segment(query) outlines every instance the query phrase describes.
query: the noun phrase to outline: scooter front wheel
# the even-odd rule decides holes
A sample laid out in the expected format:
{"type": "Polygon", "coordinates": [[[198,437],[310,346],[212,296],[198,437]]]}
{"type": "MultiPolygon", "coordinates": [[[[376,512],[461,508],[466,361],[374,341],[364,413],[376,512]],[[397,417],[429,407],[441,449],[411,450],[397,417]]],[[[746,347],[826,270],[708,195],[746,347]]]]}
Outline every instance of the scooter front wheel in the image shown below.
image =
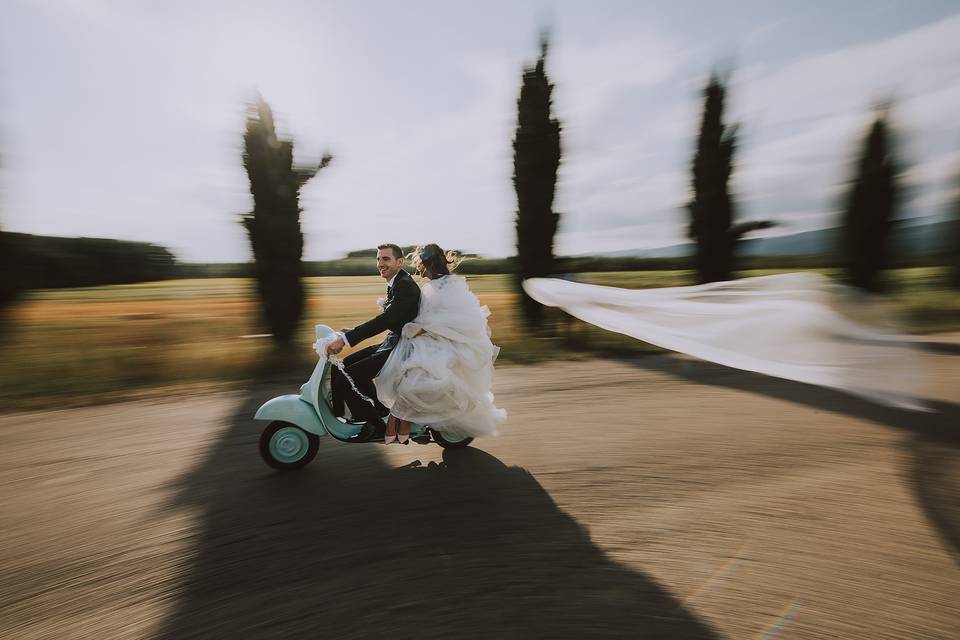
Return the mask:
{"type": "Polygon", "coordinates": [[[314,434],[309,433],[294,424],[281,421],[274,421],[269,423],[260,436],[259,447],[261,456],[268,465],[277,470],[288,471],[299,469],[306,465],[316,456],[319,445],[319,438],[314,434]]]}

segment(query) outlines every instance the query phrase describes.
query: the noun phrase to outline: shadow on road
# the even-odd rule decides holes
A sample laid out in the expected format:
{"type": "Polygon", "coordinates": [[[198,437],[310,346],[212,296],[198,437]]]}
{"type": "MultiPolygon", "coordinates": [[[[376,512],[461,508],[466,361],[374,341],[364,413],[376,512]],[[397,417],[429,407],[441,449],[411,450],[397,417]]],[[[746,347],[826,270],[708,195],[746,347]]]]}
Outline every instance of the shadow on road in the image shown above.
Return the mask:
{"type": "MultiPolygon", "coordinates": [[[[946,547],[951,551],[955,561],[960,565],[960,447],[948,445],[940,441],[920,436],[916,436],[909,441],[908,449],[912,457],[911,474],[914,489],[920,504],[930,521],[938,531],[946,547]]],[[[960,422],[956,428],[960,429],[960,422]]]]}
{"type": "Polygon", "coordinates": [[[808,406],[820,410],[840,413],[900,430],[907,435],[906,449],[911,455],[911,476],[913,489],[921,506],[947,549],[960,561],[960,447],[960,405],[944,402],[927,402],[932,412],[918,412],[885,407],[838,391],[735,369],[708,362],[668,356],[626,359],[628,363],[636,367],[656,371],[696,383],[723,387],[760,394],[808,406]]]}
{"type": "MultiPolygon", "coordinates": [[[[258,386],[258,392],[239,406],[227,430],[197,467],[180,481],[174,506],[199,508],[202,518],[193,556],[186,561],[177,604],[155,638],[166,640],[193,638],[575,638],[587,637],[708,638],[714,634],[652,580],[612,561],[591,542],[588,532],[558,508],[532,475],[476,449],[444,452],[443,463],[390,469],[376,445],[342,444],[323,437],[319,457],[305,470],[285,475],[272,472],[258,458],[256,443],[261,425],[250,420],[255,408],[275,391],[258,386]]],[[[408,445],[411,460],[421,445],[408,445]]]]}
{"type": "Polygon", "coordinates": [[[724,387],[768,396],[808,406],[820,410],[840,413],[891,427],[932,440],[960,446],[960,405],[943,402],[927,402],[934,411],[922,412],[895,409],[863,400],[849,394],[825,388],[731,368],[704,361],[667,356],[653,356],[625,359],[627,363],[642,369],[652,370],[700,384],[724,387]]]}
{"type": "Polygon", "coordinates": [[[926,351],[943,355],[960,355],[960,343],[923,341],[925,342],[918,343],[918,347],[926,351]]]}

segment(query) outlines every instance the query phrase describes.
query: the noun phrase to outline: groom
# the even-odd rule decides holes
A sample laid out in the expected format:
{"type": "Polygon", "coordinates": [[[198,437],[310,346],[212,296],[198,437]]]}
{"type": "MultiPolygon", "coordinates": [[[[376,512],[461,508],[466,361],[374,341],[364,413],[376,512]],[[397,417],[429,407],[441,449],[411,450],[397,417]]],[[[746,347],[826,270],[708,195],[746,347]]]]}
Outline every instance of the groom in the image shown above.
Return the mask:
{"type": "Polygon", "coordinates": [[[404,260],[401,248],[395,244],[381,244],[377,252],[377,267],[380,274],[387,282],[386,301],[380,315],[354,328],[340,332],[339,338],[328,346],[326,354],[337,354],[346,346],[354,346],[367,339],[385,331],[389,332],[382,343],[361,349],[344,359],[345,370],[360,393],[375,401],[374,406],[363,399],[352,387],[349,381],[337,367],[332,369],[333,413],[338,416],[344,416],[344,402],[348,406],[354,419],[363,420],[367,423],[359,437],[365,440],[384,428],[382,418],[390,412],[377,398],[373,379],[377,376],[400,339],[403,326],[414,319],[419,312],[420,289],[411,276],[402,269],[404,260]]]}

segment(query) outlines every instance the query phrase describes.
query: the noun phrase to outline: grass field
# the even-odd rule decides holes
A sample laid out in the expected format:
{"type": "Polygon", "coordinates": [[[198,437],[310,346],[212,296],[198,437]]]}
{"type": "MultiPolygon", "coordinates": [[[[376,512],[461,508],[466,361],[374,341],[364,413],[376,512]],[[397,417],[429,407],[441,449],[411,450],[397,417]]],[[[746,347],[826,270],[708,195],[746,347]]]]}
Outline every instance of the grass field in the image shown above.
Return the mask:
{"type": "MultiPolygon", "coordinates": [[[[196,279],[77,289],[34,291],[13,309],[0,350],[0,403],[7,409],[62,403],[89,402],[141,389],[250,378],[269,357],[272,343],[258,324],[257,303],[251,281],[244,279],[196,279]]],[[[491,326],[503,362],[529,362],[552,358],[582,358],[617,350],[637,353],[657,351],[653,346],[578,323],[569,326],[568,335],[575,341],[575,349],[565,339],[533,337],[520,330],[510,278],[504,275],[468,276],[473,290],[492,311],[491,326]]],[[[354,325],[376,314],[376,298],[383,295],[383,281],[377,276],[333,276],[306,279],[309,300],[300,338],[275,374],[306,379],[313,363],[312,324],[323,323],[337,328],[354,325]]],[[[890,298],[907,329],[920,333],[960,329],[960,294],[942,288],[943,274],[941,268],[925,267],[899,270],[890,274],[895,285],[890,298]]],[[[653,271],[582,274],[583,281],[634,288],[691,285],[692,281],[687,271],[653,271]]],[[[760,275],[771,271],[749,271],[741,275],[760,275]]]]}

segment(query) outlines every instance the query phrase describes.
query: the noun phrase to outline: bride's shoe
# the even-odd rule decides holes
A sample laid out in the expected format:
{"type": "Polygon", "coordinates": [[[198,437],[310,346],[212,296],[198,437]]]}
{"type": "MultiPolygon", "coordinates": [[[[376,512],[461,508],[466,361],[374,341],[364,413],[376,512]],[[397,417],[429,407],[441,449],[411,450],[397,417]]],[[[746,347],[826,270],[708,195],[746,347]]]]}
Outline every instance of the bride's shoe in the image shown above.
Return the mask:
{"type": "Polygon", "coordinates": [[[397,429],[397,439],[399,444],[407,444],[409,440],[410,422],[405,420],[400,420],[397,429]]]}
{"type": "Polygon", "coordinates": [[[384,444],[386,445],[393,444],[397,444],[399,443],[398,438],[398,436],[394,435],[387,435],[384,439],[384,444]]]}

